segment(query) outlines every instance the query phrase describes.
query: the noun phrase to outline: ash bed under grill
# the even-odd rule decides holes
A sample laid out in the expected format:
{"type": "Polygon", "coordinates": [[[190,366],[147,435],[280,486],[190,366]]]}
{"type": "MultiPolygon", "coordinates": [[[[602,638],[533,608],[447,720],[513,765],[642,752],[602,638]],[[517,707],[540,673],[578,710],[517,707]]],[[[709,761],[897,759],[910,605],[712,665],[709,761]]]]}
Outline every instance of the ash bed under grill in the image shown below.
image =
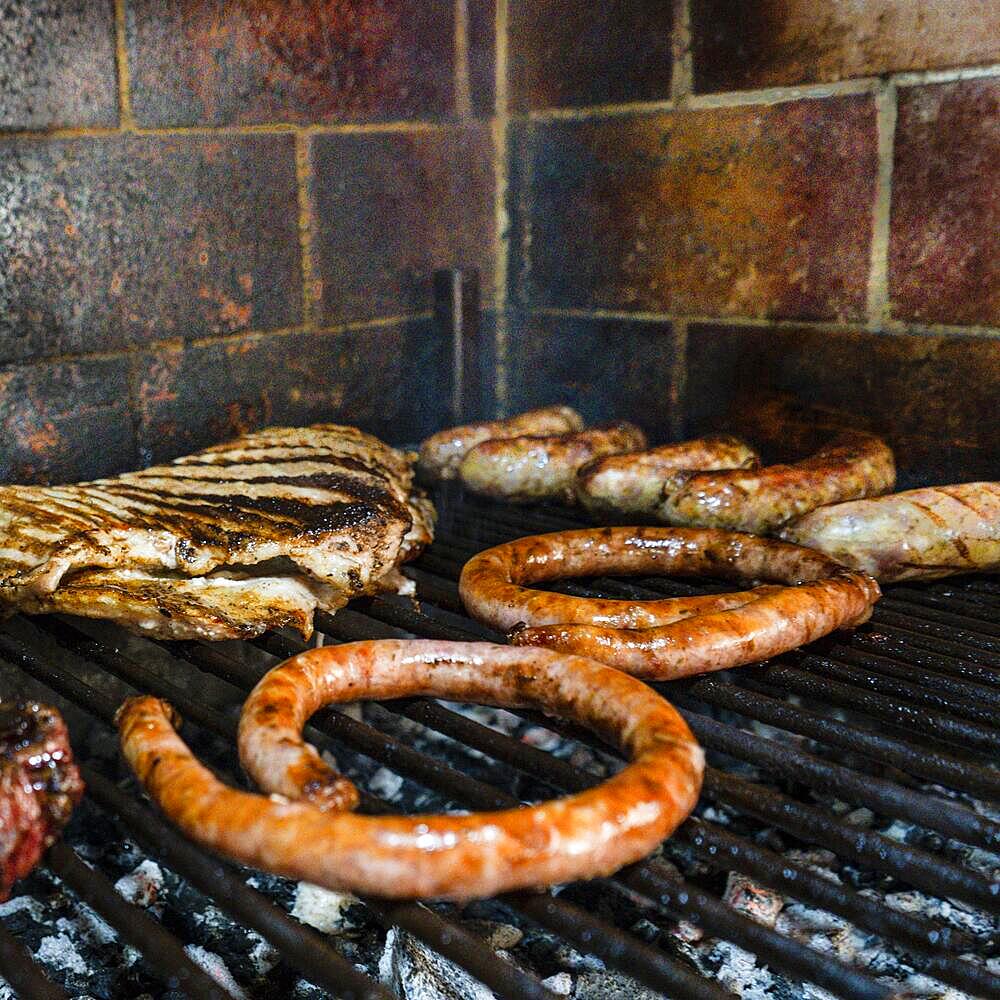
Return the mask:
{"type": "MultiPolygon", "coordinates": [[[[682,711],[710,757],[701,803],[661,855],[604,880],[465,906],[326,901],[308,919],[334,933],[322,934],[288,915],[307,916],[313,893],[284,880],[228,866],[188,843],[145,802],[118,756],[110,719],[124,697],[138,689],[168,698],[183,714],[187,741],[222,775],[238,782],[234,730],[240,703],[264,670],[302,645],[280,634],[249,644],[152,643],[97,623],[55,618],[12,619],[0,631],[3,683],[61,705],[88,783],[88,797],[43,865],[0,910],[0,971],[20,997],[343,997],[478,998],[519,998],[569,996],[585,999],[663,995],[706,999],[735,995],[764,998],[1000,995],[1000,772],[995,767],[1000,743],[1000,582],[991,578],[961,578],[927,585],[889,586],[870,623],[770,663],[659,686],[682,711]]],[[[528,714],[409,700],[365,707],[362,722],[340,711],[320,712],[307,735],[365,790],[364,811],[496,808],[584,788],[618,765],[590,736],[528,714]]],[[[316,620],[324,642],[412,635],[453,639],[497,638],[462,613],[455,580],[469,554],[502,540],[580,524],[569,510],[499,507],[444,494],[436,543],[406,571],[418,584],[419,609],[406,599],[372,598],[316,620]]],[[[670,579],[567,583],[566,592],[643,598],[708,590],[670,579]]]]}

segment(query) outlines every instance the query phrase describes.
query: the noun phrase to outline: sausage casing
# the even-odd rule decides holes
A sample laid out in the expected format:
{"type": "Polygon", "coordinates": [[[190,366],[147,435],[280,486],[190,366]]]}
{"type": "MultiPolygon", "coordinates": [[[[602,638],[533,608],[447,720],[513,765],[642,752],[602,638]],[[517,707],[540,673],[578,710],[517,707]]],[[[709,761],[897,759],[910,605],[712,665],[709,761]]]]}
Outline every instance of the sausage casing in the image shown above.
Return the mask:
{"type": "Polygon", "coordinates": [[[606,874],[649,853],[686,817],[698,797],[704,758],[682,718],[665,700],[640,682],[600,664],[539,649],[526,650],[481,643],[388,640],[312,648],[270,671],[247,699],[240,725],[240,760],[265,791],[290,799],[308,798],[325,771],[329,781],[340,780],[301,739],[302,722],[321,704],[367,697],[432,696],[514,707],[532,707],[573,719],[624,749],[632,762],[613,777],[577,795],[522,808],[467,815],[374,816],[323,810],[311,801],[279,801],[227,787],[195,759],[175,731],[170,706],[152,697],[130,698],[119,711],[118,724],[123,752],[149,794],[183,831],[206,847],[265,870],[330,888],[396,898],[441,897],[461,900],[606,874]]]}
{"type": "Polygon", "coordinates": [[[597,457],[645,448],[646,437],[636,425],[621,423],[611,426],[556,436],[526,436],[486,441],[469,450],[458,470],[463,485],[471,491],[484,496],[515,502],[528,502],[550,499],[571,501],[574,495],[573,486],[577,471],[581,466],[597,457]]]}
{"type": "Polygon", "coordinates": [[[822,506],[783,529],[782,538],[819,550],[850,567],[864,571],[884,582],[916,578],[937,578],[958,573],[1000,571],[1000,482],[978,482],[918,489],[873,499],[822,506]]]}
{"type": "Polygon", "coordinates": [[[508,633],[513,644],[543,646],[597,659],[641,677],[664,680],[737,666],[778,655],[837,629],[866,621],[879,594],[877,583],[866,575],[850,571],[821,553],[767,538],[708,529],[674,529],[651,527],[622,527],[557,532],[516,540],[479,553],[463,567],[459,594],[471,616],[508,633]],[[618,601],[574,597],[533,589],[524,585],[568,576],[651,574],[700,575],[784,584],[719,595],[646,601],[618,601]]]}
{"type": "Polygon", "coordinates": [[[644,451],[609,456],[596,459],[579,469],[575,483],[575,493],[580,504],[595,515],[637,514],[650,515],[660,503],[665,477],[681,471],[756,468],[760,458],[751,447],[735,437],[721,435],[670,444],[644,451]]]}
{"type": "Polygon", "coordinates": [[[840,436],[810,457],[794,464],[770,466],[755,470],[687,473],[682,472],[668,478],[663,487],[663,499],[656,509],[656,518],[672,525],[707,527],[764,534],[775,531],[788,522],[822,505],[880,495],[892,489],[895,484],[895,464],[891,450],[883,441],[871,435],[851,432],[840,436]]]}
{"type": "Polygon", "coordinates": [[[548,435],[568,433],[583,430],[584,422],[579,413],[567,406],[555,405],[526,412],[504,420],[479,422],[445,429],[429,437],[422,443],[419,454],[419,469],[426,479],[455,479],[460,463],[469,449],[486,440],[508,438],[523,435],[548,435]]]}

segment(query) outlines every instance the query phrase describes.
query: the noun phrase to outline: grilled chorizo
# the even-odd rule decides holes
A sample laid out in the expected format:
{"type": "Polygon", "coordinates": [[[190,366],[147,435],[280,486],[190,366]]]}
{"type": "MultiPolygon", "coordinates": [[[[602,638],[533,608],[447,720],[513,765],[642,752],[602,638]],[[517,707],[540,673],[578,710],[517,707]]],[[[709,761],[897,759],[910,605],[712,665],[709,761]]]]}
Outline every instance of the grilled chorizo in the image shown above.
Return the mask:
{"type": "Polygon", "coordinates": [[[576,498],[583,507],[597,515],[651,514],[660,502],[665,478],[672,473],[684,471],[757,468],[759,456],[750,446],[734,437],[723,435],[670,444],[648,450],[598,458],[579,469],[575,483],[576,498]]]}
{"type": "Polygon", "coordinates": [[[681,472],[667,478],[663,485],[662,500],[656,509],[657,519],[672,525],[705,527],[765,534],[775,531],[788,522],[821,505],[879,495],[892,489],[895,484],[895,466],[892,452],[880,438],[858,432],[847,432],[813,455],[796,463],[745,471],[681,472]]]}
{"type": "Polygon", "coordinates": [[[775,656],[838,629],[866,621],[879,592],[876,582],[865,574],[849,571],[821,553],[770,539],[716,530],[630,527],[563,531],[520,539],[482,552],[467,562],[460,577],[460,594],[467,611],[474,617],[508,633],[513,644],[544,646],[597,659],[644,678],[664,680],[742,665],[775,656]],[[707,575],[736,580],[763,580],[784,586],[763,586],[730,594],[648,601],[619,601],[579,598],[532,589],[526,585],[576,575],[591,576],[609,574],[707,575]]]}
{"type": "Polygon", "coordinates": [[[468,450],[486,440],[509,438],[527,434],[538,435],[562,434],[583,430],[584,422],[579,413],[569,407],[556,405],[526,412],[505,420],[480,422],[446,429],[429,437],[422,443],[419,453],[419,468],[424,478],[446,480],[456,478],[459,465],[468,450]]]}
{"type": "Polygon", "coordinates": [[[607,874],[648,854],[686,817],[697,799],[703,768],[703,755],[677,711],[647,686],[601,664],[544,650],[527,650],[482,643],[385,640],[321,647],[299,655],[270,671],[250,695],[240,720],[240,760],[265,791],[283,798],[245,793],[224,785],[194,758],[175,730],[169,705],[152,697],[132,698],[120,708],[118,722],[123,752],[148,792],[174,823],[199,843],[244,863],[332,889],[397,898],[442,897],[459,900],[607,874]],[[511,707],[534,707],[573,719],[623,748],[633,760],[622,772],[583,793],[529,807],[469,815],[372,816],[324,810],[323,786],[341,781],[301,739],[302,723],[322,704],[365,697],[390,698],[421,695],[467,700],[511,707]]]}
{"type": "Polygon", "coordinates": [[[486,441],[469,450],[460,464],[459,475],[463,485],[471,491],[488,497],[516,502],[528,502],[550,499],[572,501],[574,481],[578,468],[597,457],[645,448],[646,438],[640,428],[628,423],[619,423],[603,428],[596,428],[576,433],[553,436],[524,436],[486,441]]]}
{"type": "Polygon", "coordinates": [[[938,578],[958,573],[1000,571],[1000,482],[976,482],[918,489],[874,499],[822,506],[789,525],[781,534],[786,540],[820,550],[851,568],[862,570],[884,582],[916,578],[938,578]]]}

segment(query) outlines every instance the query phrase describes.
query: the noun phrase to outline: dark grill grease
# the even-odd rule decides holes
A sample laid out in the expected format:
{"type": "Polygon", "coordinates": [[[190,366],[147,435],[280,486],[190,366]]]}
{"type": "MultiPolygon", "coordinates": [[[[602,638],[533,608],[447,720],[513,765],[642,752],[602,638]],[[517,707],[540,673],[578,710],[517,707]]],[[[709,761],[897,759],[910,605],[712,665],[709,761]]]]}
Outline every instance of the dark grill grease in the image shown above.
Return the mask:
{"type": "Polygon", "coordinates": [[[33,702],[0,702],[0,901],[7,898],[14,882],[28,874],[38,862],[43,852],[54,840],[83,794],[83,782],[74,763],[65,724],[56,709],[33,702]]]}

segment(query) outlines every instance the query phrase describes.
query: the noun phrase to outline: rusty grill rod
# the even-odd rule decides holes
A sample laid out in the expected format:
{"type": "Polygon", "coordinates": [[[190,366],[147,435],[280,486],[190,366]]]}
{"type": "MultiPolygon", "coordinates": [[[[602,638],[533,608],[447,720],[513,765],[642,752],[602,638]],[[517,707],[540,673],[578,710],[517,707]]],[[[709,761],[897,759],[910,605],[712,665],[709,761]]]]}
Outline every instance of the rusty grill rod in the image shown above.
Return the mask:
{"type": "Polygon", "coordinates": [[[68,995],[48,978],[19,940],[0,923],[0,974],[19,996],[33,1000],[69,1000],[68,995]]]}

